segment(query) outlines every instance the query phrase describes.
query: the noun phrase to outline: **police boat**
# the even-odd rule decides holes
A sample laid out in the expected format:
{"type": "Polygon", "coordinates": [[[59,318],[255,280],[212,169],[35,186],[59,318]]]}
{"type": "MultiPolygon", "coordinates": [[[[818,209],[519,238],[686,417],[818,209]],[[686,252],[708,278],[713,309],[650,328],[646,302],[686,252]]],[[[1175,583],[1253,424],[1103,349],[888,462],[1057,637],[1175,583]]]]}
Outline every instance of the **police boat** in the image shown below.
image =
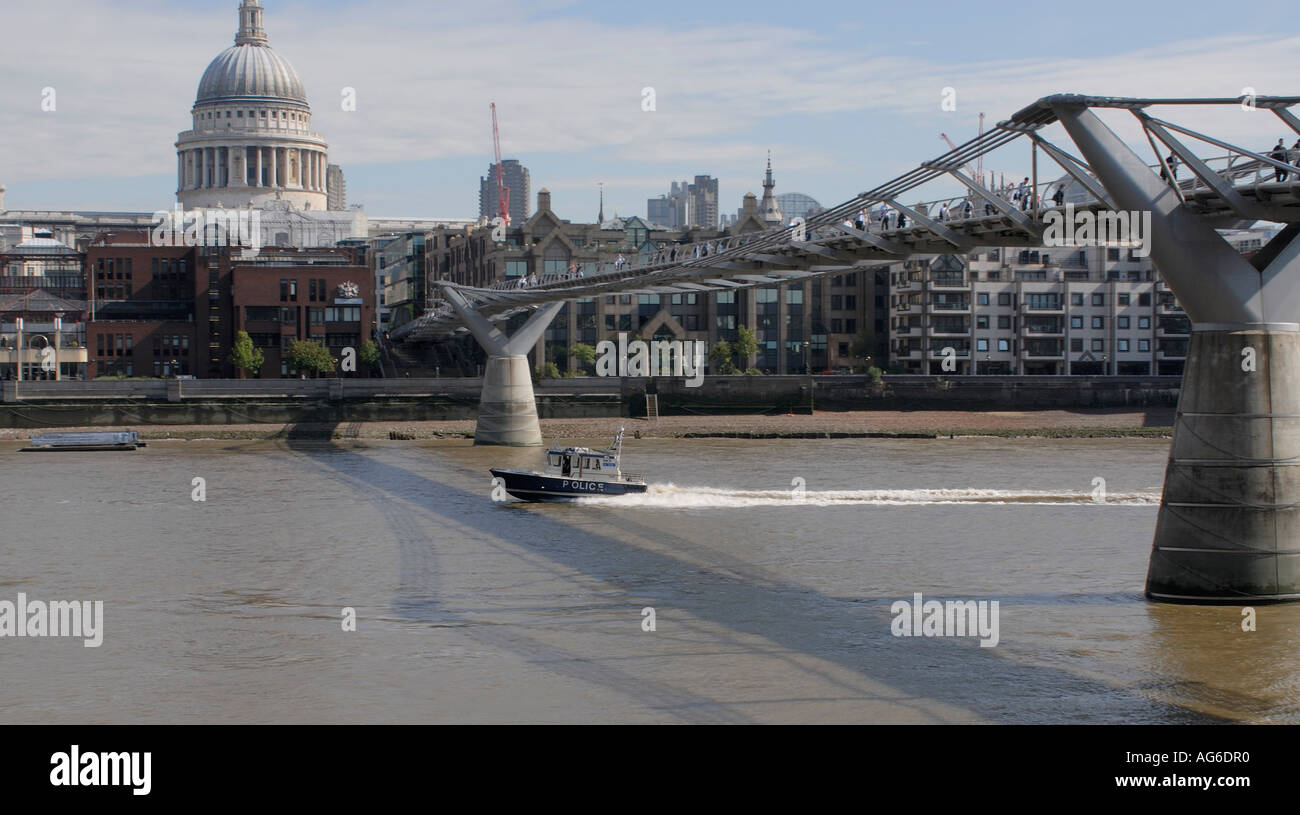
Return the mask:
{"type": "Polygon", "coordinates": [[[544,472],[491,468],[492,475],[502,480],[506,492],[519,499],[527,501],[552,501],[594,496],[614,496],[647,492],[647,485],[641,475],[621,472],[619,462],[624,429],[620,428],[609,451],[578,447],[551,448],[546,453],[547,466],[544,472]]]}

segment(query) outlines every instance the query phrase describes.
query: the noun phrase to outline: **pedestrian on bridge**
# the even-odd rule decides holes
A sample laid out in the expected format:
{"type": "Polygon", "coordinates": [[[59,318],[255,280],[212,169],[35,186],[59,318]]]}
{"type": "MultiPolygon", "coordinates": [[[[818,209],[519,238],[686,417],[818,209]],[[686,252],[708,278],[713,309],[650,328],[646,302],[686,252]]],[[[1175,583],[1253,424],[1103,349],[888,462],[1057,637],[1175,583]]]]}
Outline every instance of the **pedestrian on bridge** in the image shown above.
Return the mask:
{"type": "Polygon", "coordinates": [[[1057,207],[1061,206],[1065,198],[1064,185],[1058,185],[1056,192],[1055,192],[1052,200],[1057,207]]]}
{"type": "Polygon", "coordinates": [[[1171,180],[1176,181],[1177,179],[1178,161],[1177,156],[1171,153],[1164,161],[1164,166],[1160,175],[1161,179],[1167,181],[1171,180]]]}
{"type": "MultiPolygon", "coordinates": [[[[1288,158],[1283,138],[1279,138],[1278,142],[1269,155],[1275,160],[1286,164],[1288,158]]],[[[1275,181],[1282,182],[1286,181],[1288,177],[1288,172],[1278,167],[1274,167],[1275,181]]]]}

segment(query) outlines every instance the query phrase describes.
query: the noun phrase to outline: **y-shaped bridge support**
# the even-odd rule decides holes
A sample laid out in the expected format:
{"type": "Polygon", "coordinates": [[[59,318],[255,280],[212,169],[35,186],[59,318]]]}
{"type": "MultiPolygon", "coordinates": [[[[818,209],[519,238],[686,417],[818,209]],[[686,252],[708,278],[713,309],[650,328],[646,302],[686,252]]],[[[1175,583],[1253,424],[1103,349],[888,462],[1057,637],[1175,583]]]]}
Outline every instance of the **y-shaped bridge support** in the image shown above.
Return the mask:
{"type": "Polygon", "coordinates": [[[1300,226],[1288,227],[1248,262],[1203,219],[1181,203],[1176,193],[1088,109],[1063,101],[1052,103],[1052,108],[1120,209],[1152,211],[1152,259],[1194,323],[1187,357],[1146,586],[1147,597],[1159,601],[1214,603],[1266,602],[1300,599],[1300,324],[1300,226]]]}
{"type": "Polygon", "coordinates": [[[479,412],[474,439],[476,445],[533,446],[542,444],[542,440],[527,353],[534,346],[552,320],[565,304],[563,300],[542,305],[510,338],[480,314],[453,287],[443,287],[443,293],[479,343],[488,353],[489,357],[484,373],[479,412]]]}

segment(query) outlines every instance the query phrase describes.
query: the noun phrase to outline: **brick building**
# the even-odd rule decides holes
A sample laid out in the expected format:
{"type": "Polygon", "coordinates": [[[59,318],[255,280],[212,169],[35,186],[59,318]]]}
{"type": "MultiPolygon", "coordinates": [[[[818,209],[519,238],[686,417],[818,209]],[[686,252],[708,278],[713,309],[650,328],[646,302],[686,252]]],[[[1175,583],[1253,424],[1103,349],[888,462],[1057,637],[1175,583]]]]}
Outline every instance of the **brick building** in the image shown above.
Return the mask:
{"type": "Polygon", "coordinates": [[[150,245],[147,233],[121,233],[99,237],[86,251],[86,266],[92,284],[86,340],[90,357],[87,376],[196,376],[206,378],[231,378],[238,374],[228,360],[237,330],[246,330],[266,355],[260,377],[271,378],[294,375],[283,361],[282,352],[293,339],[316,339],[333,348],[355,347],[371,336],[373,285],[366,266],[357,262],[354,249],[264,249],[255,254],[225,247],[171,247],[150,245]],[[345,296],[339,287],[350,284],[345,296]]]}

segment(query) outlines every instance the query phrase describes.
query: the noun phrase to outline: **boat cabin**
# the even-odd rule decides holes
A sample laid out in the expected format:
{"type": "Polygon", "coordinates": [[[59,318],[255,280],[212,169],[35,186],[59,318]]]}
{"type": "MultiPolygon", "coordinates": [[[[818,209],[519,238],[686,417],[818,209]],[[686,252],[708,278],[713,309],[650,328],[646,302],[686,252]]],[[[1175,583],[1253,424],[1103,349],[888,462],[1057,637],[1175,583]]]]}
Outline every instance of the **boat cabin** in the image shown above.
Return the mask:
{"type": "Polygon", "coordinates": [[[549,474],[556,474],[568,478],[616,479],[618,475],[618,459],[613,453],[581,447],[571,447],[547,450],[547,469],[549,474]]]}

